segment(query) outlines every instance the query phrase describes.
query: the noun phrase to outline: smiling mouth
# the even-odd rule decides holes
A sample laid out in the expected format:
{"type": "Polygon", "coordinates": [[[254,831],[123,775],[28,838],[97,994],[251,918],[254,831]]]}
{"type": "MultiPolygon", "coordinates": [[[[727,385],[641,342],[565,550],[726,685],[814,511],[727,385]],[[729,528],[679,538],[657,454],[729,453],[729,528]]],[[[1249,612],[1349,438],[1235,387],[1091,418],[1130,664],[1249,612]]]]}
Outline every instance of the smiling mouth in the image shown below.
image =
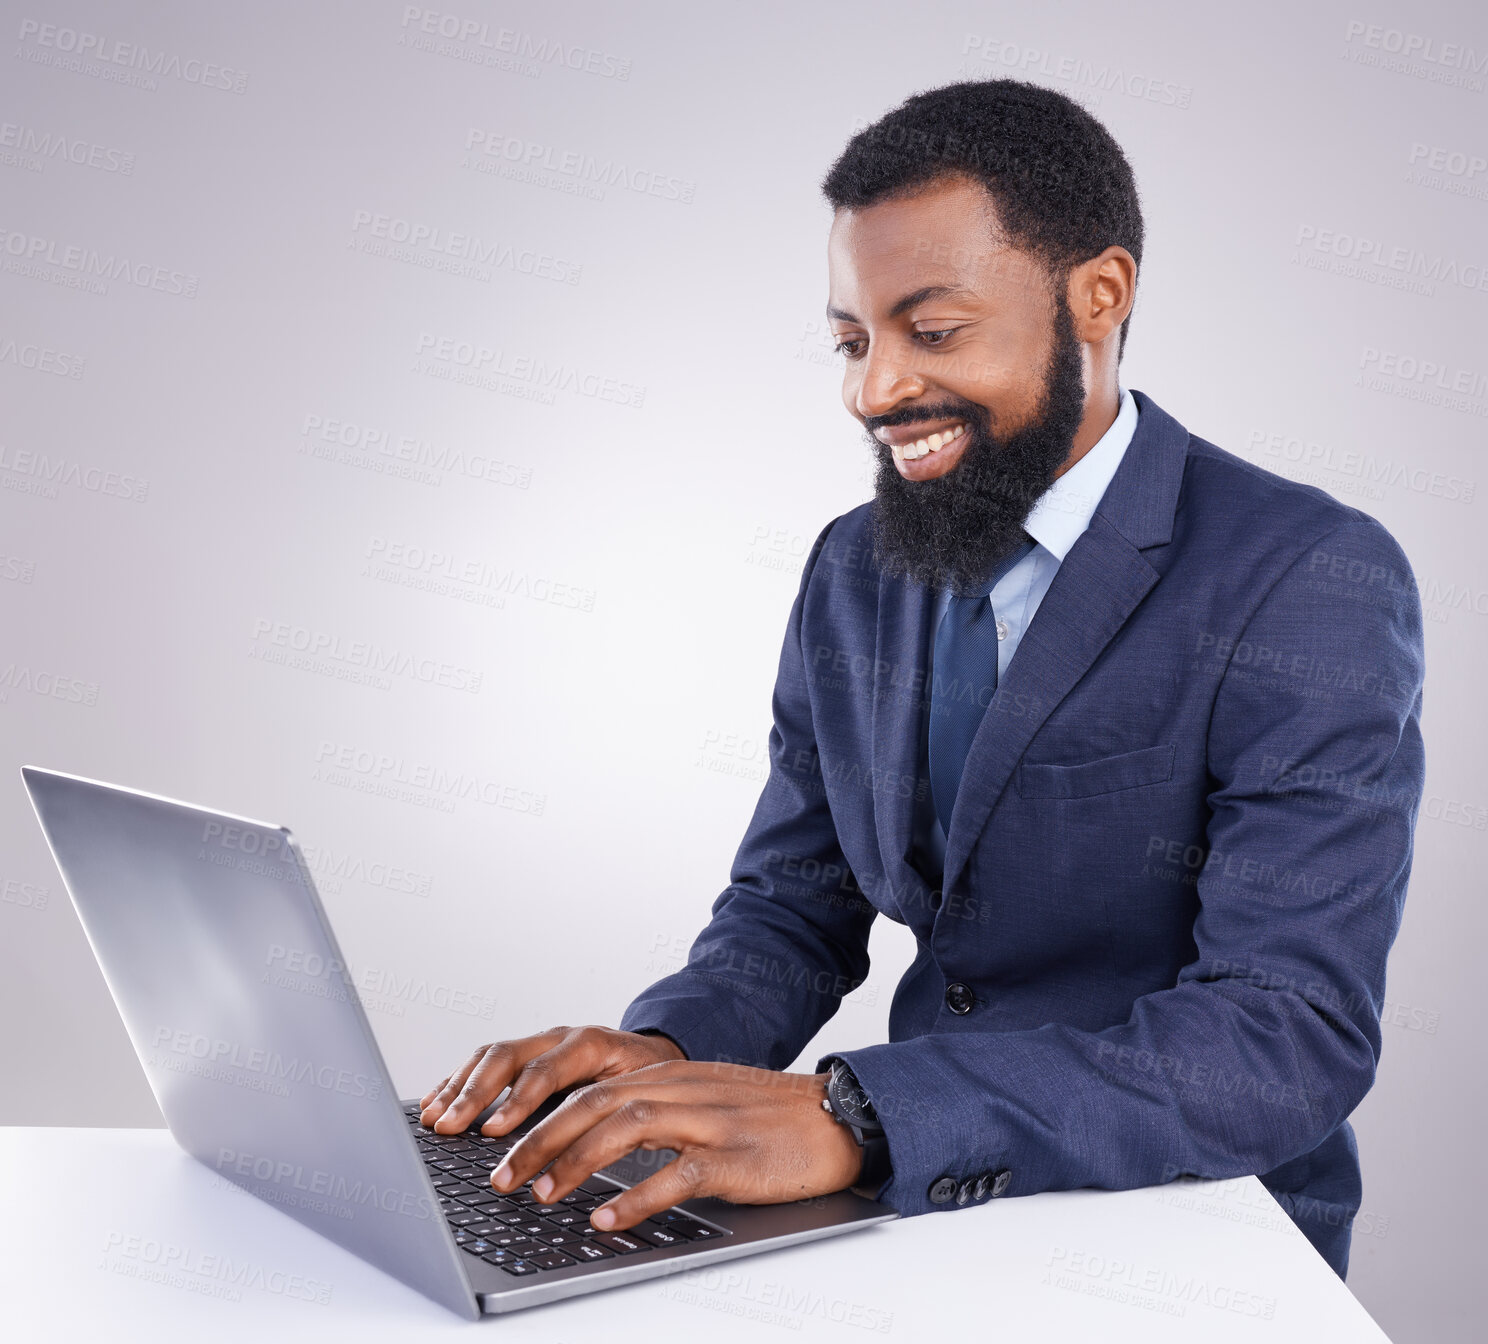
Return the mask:
{"type": "Polygon", "coordinates": [[[915,461],[940,451],[963,437],[967,430],[966,422],[958,422],[948,428],[906,444],[889,444],[896,462],[906,462],[915,461]]]}

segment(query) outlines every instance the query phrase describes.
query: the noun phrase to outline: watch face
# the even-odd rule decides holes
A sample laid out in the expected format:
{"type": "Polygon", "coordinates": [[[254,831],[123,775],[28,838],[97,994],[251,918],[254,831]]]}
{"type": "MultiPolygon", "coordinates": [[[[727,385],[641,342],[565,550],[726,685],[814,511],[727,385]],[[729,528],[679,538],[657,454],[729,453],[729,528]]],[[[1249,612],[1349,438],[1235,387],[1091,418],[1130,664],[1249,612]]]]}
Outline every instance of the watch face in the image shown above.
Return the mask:
{"type": "Polygon", "coordinates": [[[829,1095],[834,1110],[845,1119],[852,1123],[878,1128],[876,1113],[866,1094],[853,1075],[845,1070],[835,1070],[830,1078],[829,1095]]]}

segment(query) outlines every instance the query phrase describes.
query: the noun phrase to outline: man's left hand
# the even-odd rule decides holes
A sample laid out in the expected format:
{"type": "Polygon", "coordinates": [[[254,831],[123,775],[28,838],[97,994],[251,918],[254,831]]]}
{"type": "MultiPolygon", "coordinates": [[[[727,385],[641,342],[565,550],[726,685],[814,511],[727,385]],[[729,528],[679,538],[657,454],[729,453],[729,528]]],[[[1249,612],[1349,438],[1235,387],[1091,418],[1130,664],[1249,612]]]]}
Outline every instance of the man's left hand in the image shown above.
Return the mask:
{"type": "Polygon", "coordinates": [[[548,1168],[533,1184],[533,1194],[546,1203],[557,1202],[595,1172],[635,1149],[675,1149],[679,1156],[660,1171],[593,1211],[591,1222],[602,1230],[623,1230],[686,1199],[710,1195],[738,1203],[784,1203],[847,1189],[860,1175],[863,1153],[850,1131],[822,1107],[829,1075],[790,1074],[726,1063],[663,1061],[577,1090],[519,1141],[491,1177],[493,1189],[509,1192],[548,1168]]]}

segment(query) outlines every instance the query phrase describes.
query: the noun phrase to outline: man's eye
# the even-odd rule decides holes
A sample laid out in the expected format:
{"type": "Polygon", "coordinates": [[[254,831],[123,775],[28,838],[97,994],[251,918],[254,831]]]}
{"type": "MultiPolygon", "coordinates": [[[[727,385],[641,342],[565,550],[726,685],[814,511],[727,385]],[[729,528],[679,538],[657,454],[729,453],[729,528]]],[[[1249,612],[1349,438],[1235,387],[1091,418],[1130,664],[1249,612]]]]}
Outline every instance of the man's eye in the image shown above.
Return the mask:
{"type": "MultiPolygon", "coordinates": [[[[863,338],[848,338],[833,345],[834,352],[850,359],[856,358],[863,352],[859,349],[849,347],[861,347],[865,342],[863,338]]],[[[915,336],[929,346],[933,348],[943,343],[945,338],[955,333],[958,328],[950,328],[934,331],[915,332],[915,336]]]]}

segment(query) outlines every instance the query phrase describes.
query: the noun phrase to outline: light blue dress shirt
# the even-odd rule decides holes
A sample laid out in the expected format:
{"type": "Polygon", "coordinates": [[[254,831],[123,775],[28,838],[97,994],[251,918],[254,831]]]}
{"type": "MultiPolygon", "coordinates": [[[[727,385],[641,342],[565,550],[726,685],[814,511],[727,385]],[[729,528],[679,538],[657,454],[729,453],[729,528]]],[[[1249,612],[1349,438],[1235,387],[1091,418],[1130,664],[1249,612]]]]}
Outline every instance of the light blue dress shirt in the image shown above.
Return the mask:
{"type": "MultiPolygon", "coordinates": [[[[1086,529],[1132,439],[1139,415],[1133,396],[1118,385],[1118,414],[1106,432],[1076,463],[1055,480],[1034,505],[1023,526],[1036,545],[996,583],[988,596],[998,622],[998,679],[1000,684],[1023,636],[1066,554],[1086,529]]],[[[913,853],[919,857],[921,872],[939,882],[943,867],[946,839],[927,786],[915,809],[913,853]]],[[[949,590],[940,590],[928,636],[926,700],[933,684],[934,648],[938,626],[950,603],[949,590]]],[[[920,743],[920,778],[928,780],[928,718],[925,714],[920,743]]]]}

